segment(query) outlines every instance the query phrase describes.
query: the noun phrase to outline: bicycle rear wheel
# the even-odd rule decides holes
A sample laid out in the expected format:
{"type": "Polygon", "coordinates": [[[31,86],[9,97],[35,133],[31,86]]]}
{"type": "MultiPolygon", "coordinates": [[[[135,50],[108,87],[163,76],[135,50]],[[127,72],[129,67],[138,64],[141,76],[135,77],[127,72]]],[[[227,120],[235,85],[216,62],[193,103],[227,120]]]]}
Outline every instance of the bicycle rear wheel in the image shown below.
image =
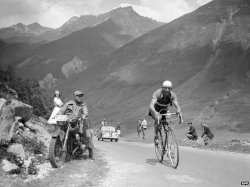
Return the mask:
{"type": "Polygon", "coordinates": [[[155,150],[156,156],[159,162],[162,162],[163,160],[163,154],[164,156],[163,151],[164,151],[163,144],[162,133],[162,129],[159,129],[158,132],[158,138],[159,142],[156,144],[155,142],[155,150]]]}
{"type": "Polygon", "coordinates": [[[172,167],[176,169],[178,167],[179,161],[179,149],[175,134],[173,130],[174,129],[169,128],[168,135],[168,140],[167,145],[168,143],[168,152],[167,150],[168,157],[171,163],[172,167]]]}

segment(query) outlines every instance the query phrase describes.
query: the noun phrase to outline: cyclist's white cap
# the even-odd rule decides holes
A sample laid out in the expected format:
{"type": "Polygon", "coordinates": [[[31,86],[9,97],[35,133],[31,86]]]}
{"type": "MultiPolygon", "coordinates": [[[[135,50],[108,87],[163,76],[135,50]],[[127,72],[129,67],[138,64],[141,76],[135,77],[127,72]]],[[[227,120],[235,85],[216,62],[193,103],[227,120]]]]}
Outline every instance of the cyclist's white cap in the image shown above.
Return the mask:
{"type": "Polygon", "coordinates": [[[169,81],[167,80],[163,82],[162,87],[167,87],[172,88],[172,83],[169,81]]]}

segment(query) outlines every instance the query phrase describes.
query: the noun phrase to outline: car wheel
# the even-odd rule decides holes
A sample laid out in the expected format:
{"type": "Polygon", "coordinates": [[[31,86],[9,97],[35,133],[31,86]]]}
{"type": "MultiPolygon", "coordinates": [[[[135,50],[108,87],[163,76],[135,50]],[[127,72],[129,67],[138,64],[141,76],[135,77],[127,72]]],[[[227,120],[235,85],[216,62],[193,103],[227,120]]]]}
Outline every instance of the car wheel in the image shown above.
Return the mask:
{"type": "Polygon", "coordinates": [[[118,142],[118,139],[114,140],[117,142],[118,142]]]}

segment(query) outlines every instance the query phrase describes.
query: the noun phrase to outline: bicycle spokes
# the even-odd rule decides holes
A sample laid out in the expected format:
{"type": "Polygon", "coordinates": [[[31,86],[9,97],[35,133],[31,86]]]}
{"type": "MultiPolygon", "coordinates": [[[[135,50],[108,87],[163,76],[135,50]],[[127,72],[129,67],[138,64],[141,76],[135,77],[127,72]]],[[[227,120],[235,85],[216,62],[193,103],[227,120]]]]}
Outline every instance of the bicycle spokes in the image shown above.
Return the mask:
{"type": "Polygon", "coordinates": [[[157,158],[159,161],[160,162],[162,162],[163,158],[164,150],[165,150],[163,144],[162,137],[161,128],[158,132],[158,142],[155,142],[155,151],[157,158]]]}
{"type": "Polygon", "coordinates": [[[179,150],[175,135],[174,134],[174,133],[171,129],[168,134],[168,156],[170,160],[171,164],[174,168],[177,168],[179,161],[179,150]]]}

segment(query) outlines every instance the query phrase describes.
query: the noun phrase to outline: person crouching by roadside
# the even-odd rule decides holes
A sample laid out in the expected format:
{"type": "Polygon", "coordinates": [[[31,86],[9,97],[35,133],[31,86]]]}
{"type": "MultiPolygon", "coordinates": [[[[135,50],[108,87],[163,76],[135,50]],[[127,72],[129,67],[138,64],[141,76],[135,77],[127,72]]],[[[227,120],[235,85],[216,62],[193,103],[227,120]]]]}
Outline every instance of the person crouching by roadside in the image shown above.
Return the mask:
{"type": "Polygon", "coordinates": [[[202,129],[203,133],[202,132],[201,139],[204,135],[204,144],[207,145],[209,144],[207,143],[211,143],[212,139],[213,141],[214,135],[211,131],[208,125],[203,122],[201,122],[202,129]]]}
{"type": "Polygon", "coordinates": [[[187,134],[186,135],[189,140],[195,140],[196,141],[198,137],[196,131],[196,129],[192,126],[192,122],[188,122],[189,130],[187,134]]]}

